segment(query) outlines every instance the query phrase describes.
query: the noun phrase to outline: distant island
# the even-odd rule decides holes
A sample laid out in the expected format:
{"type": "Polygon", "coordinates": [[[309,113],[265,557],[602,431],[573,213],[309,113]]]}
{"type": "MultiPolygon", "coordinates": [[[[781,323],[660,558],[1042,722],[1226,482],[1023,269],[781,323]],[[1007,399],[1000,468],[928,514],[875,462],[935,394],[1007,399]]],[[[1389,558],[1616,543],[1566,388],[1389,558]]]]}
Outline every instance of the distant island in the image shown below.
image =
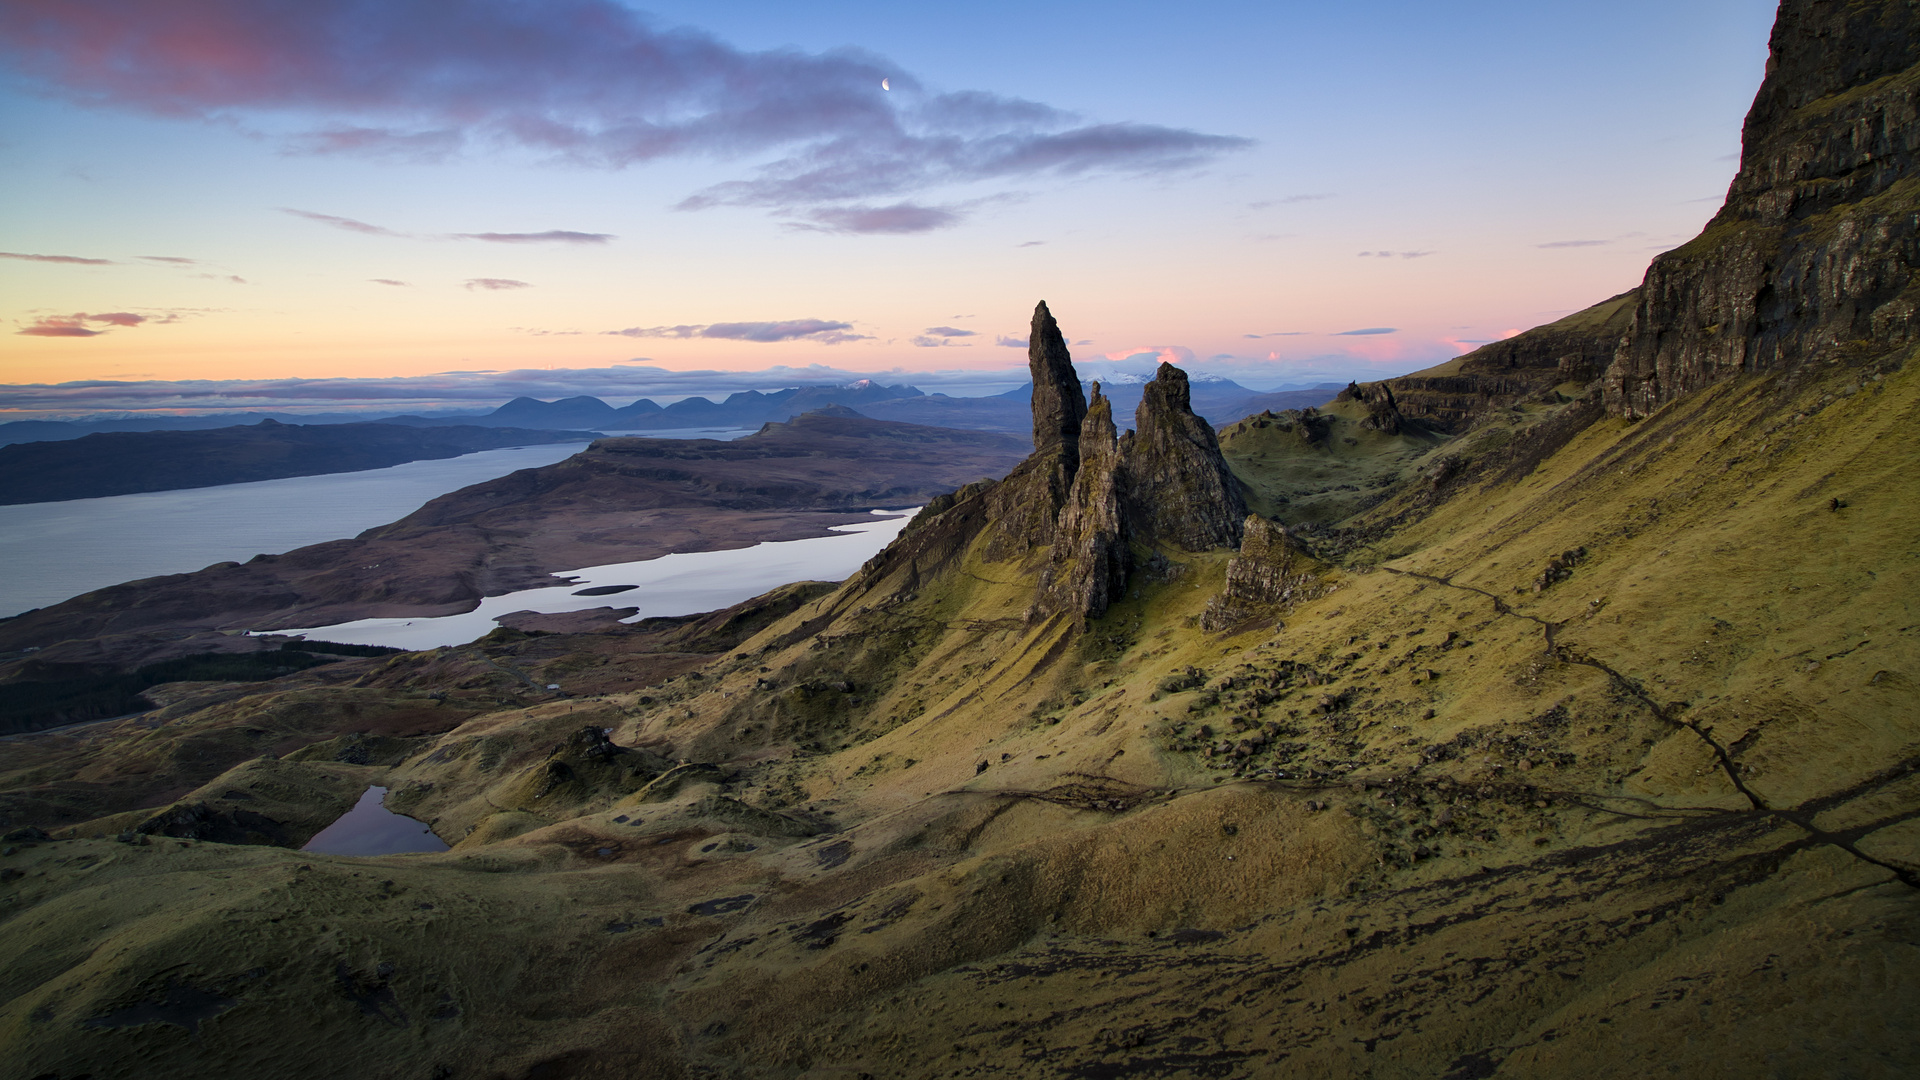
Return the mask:
{"type": "Polygon", "coordinates": [[[268,418],[254,425],[192,431],[95,433],[70,441],[22,443],[0,447],[0,505],[61,501],[382,468],[417,460],[446,459],[478,451],[517,446],[591,440],[597,432],[466,425],[424,428],[393,424],[286,425],[268,418]]]}

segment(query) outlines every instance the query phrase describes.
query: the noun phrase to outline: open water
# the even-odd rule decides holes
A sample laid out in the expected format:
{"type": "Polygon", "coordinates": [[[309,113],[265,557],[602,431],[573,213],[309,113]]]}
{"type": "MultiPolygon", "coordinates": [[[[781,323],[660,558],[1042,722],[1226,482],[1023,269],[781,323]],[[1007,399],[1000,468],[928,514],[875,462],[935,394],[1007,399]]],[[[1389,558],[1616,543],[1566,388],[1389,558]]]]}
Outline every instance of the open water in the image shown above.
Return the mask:
{"type": "MultiPolygon", "coordinates": [[[[585,448],[586,443],[563,443],[479,452],[449,459],[416,461],[388,468],[191,489],[0,507],[0,618],[55,603],[95,589],[152,576],[194,571],[219,561],[246,561],[259,553],[280,553],[311,544],[349,537],[406,516],[433,498],[519,470],[553,464],[585,448]]],[[[642,433],[650,437],[733,439],[748,433],[742,430],[677,429],[642,433]]]]}
{"type": "Polygon", "coordinates": [[[604,607],[637,607],[629,622],[648,617],[692,614],[729,606],[790,582],[809,580],[841,581],[897,537],[915,511],[874,511],[876,521],[833,527],[834,536],[760,543],[748,548],[671,554],[648,560],[591,567],[556,575],[555,585],[487,598],[472,612],[435,618],[377,618],[306,629],[275,630],[277,634],[302,635],[309,639],[417,650],[465,644],[497,628],[496,617],[520,611],[554,613],[604,607]]]}

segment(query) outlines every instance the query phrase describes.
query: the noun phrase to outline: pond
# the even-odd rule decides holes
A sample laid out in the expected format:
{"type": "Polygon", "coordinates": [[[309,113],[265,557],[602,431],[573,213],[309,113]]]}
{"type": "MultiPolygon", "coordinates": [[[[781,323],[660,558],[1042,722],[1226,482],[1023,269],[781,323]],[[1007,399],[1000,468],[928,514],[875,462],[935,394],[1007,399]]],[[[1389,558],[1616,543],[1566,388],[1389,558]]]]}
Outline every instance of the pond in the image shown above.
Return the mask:
{"type": "Polygon", "coordinates": [[[384,807],[383,800],[388,789],[371,785],[350,810],[311,838],[301,850],[322,854],[363,856],[446,851],[450,848],[421,821],[392,812],[384,807]]]}

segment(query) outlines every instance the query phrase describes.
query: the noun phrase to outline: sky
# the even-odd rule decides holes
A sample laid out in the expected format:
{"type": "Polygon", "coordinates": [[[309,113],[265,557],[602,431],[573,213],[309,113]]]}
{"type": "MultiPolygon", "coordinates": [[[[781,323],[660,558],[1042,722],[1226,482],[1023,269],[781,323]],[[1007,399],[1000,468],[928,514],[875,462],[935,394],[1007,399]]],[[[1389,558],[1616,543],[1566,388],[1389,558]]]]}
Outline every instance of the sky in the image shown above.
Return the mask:
{"type": "Polygon", "coordinates": [[[1738,163],[1738,127],[1763,74],[1773,4],[1753,0],[1186,2],[931,3],[557,0],[7,0],[0,26],[0,418],[146,408],[424,406],[579,391],[631,398],[875,376],[955,393],[993,391],[1023,379],[1025,331],[1035,300],[1047,299],[1080,360],[1134,366],[1166,359],[1259,388],[1404,374],[1631,289],[1655,254],[1689,239],[1714,214],[1738,163]]]}

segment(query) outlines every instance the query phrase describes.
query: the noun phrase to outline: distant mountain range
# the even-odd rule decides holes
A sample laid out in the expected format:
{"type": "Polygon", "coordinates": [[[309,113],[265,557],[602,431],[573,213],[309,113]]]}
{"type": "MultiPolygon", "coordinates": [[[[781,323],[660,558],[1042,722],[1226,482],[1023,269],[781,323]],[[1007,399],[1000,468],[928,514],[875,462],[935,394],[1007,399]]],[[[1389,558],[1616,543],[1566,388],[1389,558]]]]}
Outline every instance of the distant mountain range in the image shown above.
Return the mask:
{"type": "MultiPolygon", "coordinates": [[[[768,422],[780,422],[831,405],[845,406],[873,418],[970,430],[1021,433],[1030,431],[1030,384],[996,396],[972,397],[926,394],[914,386],[861,380],[850,384],[805,386],[769,392],[743,391],[719,401],[694,396],[663,407],[646,397],[618,408],[597,397],[579,396],[547,402],[522,396],[484,414],[402,415],[376,418],[303,416],[283,413],[248,413],[185,417],[121,418],[93,421],[22,421],[0,424],[0,445],[69,440],[100,432],[195,430],[257,424],[266,419],[309,427],[367,422],[414,427],[467,426],[576,431],[652,431],[699,428],[756,428],[768,422]]],[[[1199,375],[1191,382],[1194,411],[1219,426],[1263,410],[1283,410],[1322,405],[1342,388],[1337,383],[1262,393],[1217,376],[1199,375]]],[[[1113,401],[1116,423],[1129,428],[1145,379],[1121,375],[1102,381],[1103,393],[1113,401]]]]}

